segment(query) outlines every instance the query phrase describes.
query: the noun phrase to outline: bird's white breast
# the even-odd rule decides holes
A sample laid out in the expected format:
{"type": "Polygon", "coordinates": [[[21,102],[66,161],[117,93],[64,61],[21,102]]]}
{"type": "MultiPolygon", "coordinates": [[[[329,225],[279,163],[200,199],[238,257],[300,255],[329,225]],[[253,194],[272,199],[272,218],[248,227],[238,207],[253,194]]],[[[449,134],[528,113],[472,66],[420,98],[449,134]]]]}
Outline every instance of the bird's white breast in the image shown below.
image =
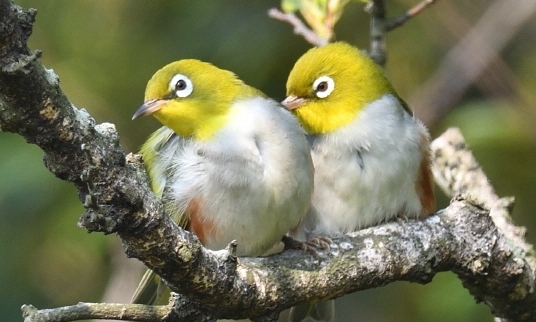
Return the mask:
{"type": "Polygon", "coordinates": [[[308,146],[303,132],[292,115],[278,106],[274,101],[258,97],[239,101],[233,104],[228,123],[209,141],[202,142],[175,137],[163,150],[159,159],[161,169],[170,169],[164,193],[164,201],[177,209],[176,213],[183,214],[192,199],[202,200],[201,206],[203,217],[214,226],[214,233],[206,238],[205,246],[212,249],[222,249],[231,241],[237,239],[239,255],[259,255],[266,251],[291,229],[296,227],[308,209],[312,186],[313,175],[308,146]]]}
{"type": "Polygon", "coordinates": [[[313,161],[315,168],[315,185],[311,210],[301,228],[301,233],[307,232],[317,235],[336,235],[377,224],[398,215],[410,217],[418,216],[422,208],[415,187],[417,175],[422,156],[420,146],[423,137],[427,132],[423,125],[404,110],[397,98],[391,95],[386,95],[366,106],[352,123],[334,132],[325,135],[309,137],[313,161]]]}

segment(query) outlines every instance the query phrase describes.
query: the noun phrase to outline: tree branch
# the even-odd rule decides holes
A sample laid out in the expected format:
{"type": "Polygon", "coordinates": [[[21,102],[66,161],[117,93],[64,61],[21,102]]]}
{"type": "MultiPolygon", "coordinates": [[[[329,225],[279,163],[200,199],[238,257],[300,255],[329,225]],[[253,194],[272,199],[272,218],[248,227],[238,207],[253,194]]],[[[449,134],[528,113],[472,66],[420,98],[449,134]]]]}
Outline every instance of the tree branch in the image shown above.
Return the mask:
{"type": "Polygon", "coordinates": [[[385,0],[371,0],[366,8],[371,16],[370,25],[370,44],[369,55],[375,62],[381,66],[384,66],[387,58],[386,53],[386,38],[387,34],[386,7],[385,0]]]}
{"type": "Polygon", "coordinates": [[[424,0],[398,17],[392,18],[388,21],[386,28],[387,31],[391,31],[403,25],[410,19],[421,13],[425,9],[436,2],[436,0],[424,0]]]}
{"type": "MultiPolygon", "coordinates": [[[[309,254],[298,251],[287,251],[279,255],[263,258],[241,258],[236,270],[214,271],[212,275],[205,273],[180,278],[186,273],[181,267],[175,270],[175,276],[164,276],[168,282],[174,285],[174,289],[197,301],[201,307],[208,309],[220,318],[261,317],[273,310],[279,310],[307,302],[337,297],[357,291],[382,286],[388,283],[401,280],[427,284],[438,272],[450,270],[458,274],[463,283],[477,299],[485,301],[499,316],[528,321],[536,317],[534,293],[530,291],[534,285],[534,273],[524,252],[499,233],[489,215],[489,211],[458,197],[445,210],[423,221],[409,221],[403,224],[391,223],[353,233],[335,240],[330,251],[320,252],[321,260],[317,261],[309,254]],[[208,286],[206,290],[191,291],[192,283],[191,278],[202,278],[208,286]],[[224,275],[220,281],[219,273],[224,275]]],[[[181,254],[167,254],[171,258],[175,258],[181,254]]],[[[222,267],[226,266],[225,261],[217,260],[222,267]]],[[[147,256],[156,254],[148,251],[147,256]]]]}
{"type": "Polygon", "coordinates": [[[100,303],[79,303],[75,305],[50,309],[37,310],[33,305],[23,305],[21,309],[24,318],[24,322],[62,322],[92,319],[138,321],[142,322],[163,321],[161,322],[176,321],[187,322],[216,321],[213,317],[203,314],[194,303],[173,292],[168,305],[150,306],[139,304],[122,304],[100,303]]]}
{"type": "Polygon", "coordinates": [[[125,304],[91,303],[80,303],[70,306],[51,309],[38,310],[34,307],[30,305],[25,305],[22,307],[24,322],[49,322],[72,321],[93,319],[97,318],[102,319],[115,319],[119,317],[121,320],[150,322],[151,321],[161,321],[165,319],[169,313],[170,309],[166,306],[154,306],[154,310],[147,310],[145,305],[137,304],[125,304]]]}
{"type": "Polygon", "coordinates": [[[489,306],[497,317],[515,321],[530,321],[536,318],[535,311],[531,309],[536,301],[536,296],[534,291],[536,263],[533,247],[524,240],[525,229],[515,225],[509,213],[513,207],[514,198],[500,198],[496,195],[492,186],[466,144],[458,129],[449,129],[440,137],[432,142],[434,178],[438,184],[448,195],[465,194],[474,202],[490,210],[489,216],[494,224],[495,234],[501,238],[497,240],[497,246],[506,243],[514,247],[506,247],[491,255],[495,257],[512,256],[510,260],[494,268],[489,267],[486,269],[496,276],[488,276],[484,281],[481,277],[454,270],[461,279],[463,284],[477,299],[481,300],[489,306]],[[514,271],[520,273],[517,277],[509,273],[514,271]],[[505,287],[510,289],[507,293],[503,293],[505,287]],[[522,289],[515,289],[523,285],[522,289]]]}
{"type": "Polygon", "coordinates": [[[410,19],[421,13],[425,9],[436,2],[436,0],[424,0],[398,17],[387,19],[387,6],[385,0],[370,0],[369,4],[366,6],[366,10],[371,15],[370,28],[370,46],[369,55],[375,62],[381,66],[385,65],[387,58],[386,43],[387,33],[401,26],[410,19]]]}
{"type": "MultiPolygon", "coordinates": [[[[447,195],[469,194],[472,199],[477,203],[482,205],[487,209],[491,210],[490,215],[501,233],[523,250],[531,255],[530,260],[534,256],[533,247],[524,240],[525,229],[514,224],[510,214],[514,204],[514,197],[499,198],[496,194],[491,184],[480,166],[467,146],[459,129],[450,128],[442,136],[432,142],[432,149],[434,152],[434,160],[432,169],[436,183],[440,186],[447,195]]],[[[532,262],[531,266],[536,267],[532,262]]]]}
{"type": "MultiPolygon", "coordinates": [[[[181,229],[163,213],[162,205],[150,190],[140,159],[135,155],[125,155],[120,146],[117,133],[111,124],[96,124],[88,113],[73,106],[59,88],[57,75],[41,66],[38,53],[31,54],[26,44],[36,11],[24,11],[7,0],[0,0],[0,129],[20,134],[43,150],[45,166],[59,178],[73,182],[86,209],[79,223],[89,231],[119,234],[128,256],[138,258],[162,277],[172,290],[182,295],[175,302],[175,315],[168,315],[167,321],[189,321],[188,316],[204,317],[208,320],[219,318],[251,318],[255,321],[271,321],[284,309],[303,303],[338,297],[352,292],[381,286],[399,280],[428,283],[437,272],[449,270],[455,272],[474,296],[488,304],[497,316],[520,321],[536,320],[536,307],[533,258],[527,252],[530,248],[523,241],[522,231],[515,231],[516,240],[494,224],[486,203],[466,197],[482,184],[460,189],[451,188],[451,192],[465,192],[465,197],[456,197],[447,208],[424,220],[390,223],[356,232],[334,240],[330,250],[319,251],[320,260],[303,251],[292,250],[268,257],[235,259],[233,243],[227,250],[215,252],[204,249],[195,236],[181,229]],[[194,315],[186,315],[182,300],[193,306],[194,315]]],[[[444,178],[447,187],[455,187],[465,175],[457,161],[441,161],[447,148],[434,144],[437,177],[444,178]]],[[[130,307],[110,306],[118,310],[115,319],[131,319],[130,307]]],[[[458,151],[463,142],[446,139],[447,145],[458,151]]],[[[41,313],[25,307],[25,318],[41,313]]],[[[64,308],[54,309],[67,321],[64,308]]],[[[504,204],[496,202],[492,209],[504,208],[504,204]]],[[[486,178],[480,172],[478,182],[486,182],[486,178]]],[[[479,193],[495,194],[491,189],[479,193]]],[[[88,304],[80,304],[83,312],[88,304]]],[[[42,314],[50,316],[51,310],[42,314]]],[[[144,307],[154,311],[155,307],[144,307]]]]}
{"type": "Polygon", "coordinates": [[[293,30],[294,34],[302,36],[309,43],[314,46],[322,46],[328,43],[328,40],[320,38],[315,32],[307,27],[305,23],[298,18],[294,13],[285,13],[281,11],[276,8],[271,8],[268,12],[268,17],[276,19],[288,23],[293,26],[293,30]]]}

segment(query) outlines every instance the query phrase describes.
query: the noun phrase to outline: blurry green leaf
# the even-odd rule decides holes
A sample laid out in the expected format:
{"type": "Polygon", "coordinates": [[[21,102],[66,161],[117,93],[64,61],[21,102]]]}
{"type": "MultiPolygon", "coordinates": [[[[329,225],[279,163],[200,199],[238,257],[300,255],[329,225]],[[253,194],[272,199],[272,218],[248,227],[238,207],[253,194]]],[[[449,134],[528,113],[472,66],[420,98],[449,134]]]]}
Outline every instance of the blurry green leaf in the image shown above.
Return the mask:
{"type": "Polygon", "coordinates": [[[301,0],[282,0],[281,5],[282,10],[287,13],[295,12],[300,9],[301,0]]]}
{"type": "Polygon", "coordinates": [[[314,0],[309,2],[314,3],[317,7],[322,8],[326,8],[328,5],[328,0],[314,0]]]}

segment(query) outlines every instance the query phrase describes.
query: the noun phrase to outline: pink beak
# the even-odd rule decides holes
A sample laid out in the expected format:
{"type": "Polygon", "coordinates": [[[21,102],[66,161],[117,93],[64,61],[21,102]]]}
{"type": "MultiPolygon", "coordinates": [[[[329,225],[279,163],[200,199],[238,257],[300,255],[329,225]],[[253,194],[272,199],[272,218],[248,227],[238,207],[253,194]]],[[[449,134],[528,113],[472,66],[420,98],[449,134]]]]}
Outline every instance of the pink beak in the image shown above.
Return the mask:
{"type": "Polygon", "coordinates": [[[280,103],[288,110],[293,110],[303,105],[306,101],[306,99],[290,95],[292,96],[289,96],[280,103]]]}
{"type": "Polygon", "coordinates": [[[145,101],[136,111],[133,116],[132,119],[133,120],[139,117],[148,115],[153,113],[159,110],[168,102],[165,100],[150,99],[150,100],[145,101]]]}

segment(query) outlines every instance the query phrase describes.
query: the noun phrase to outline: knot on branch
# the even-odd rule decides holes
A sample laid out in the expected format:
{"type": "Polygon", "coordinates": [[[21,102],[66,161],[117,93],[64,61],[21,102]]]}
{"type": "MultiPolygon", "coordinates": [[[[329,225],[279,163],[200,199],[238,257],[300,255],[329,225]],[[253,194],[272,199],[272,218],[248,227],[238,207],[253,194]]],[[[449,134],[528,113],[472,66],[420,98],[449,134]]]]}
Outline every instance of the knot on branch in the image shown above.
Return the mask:
{"type": "Polygon", "coordinates": [[[89,209],[80,218],[78,222],[78,227],[85,228],[89,232],[102,232],[106,234],[110,234],[117,231],[117,221],[112,217],[108,214],[102,214],[94,210],[89,209]]]}
{"type": "Polygon", "coordinates": [[[8,63],[3,66],[1,72],[12,75],[19,72],[28,75],[31,71],[30,66],[42,56],[42,52],[39,50],[35,50],[32,54],[28,55],[18,55],[16,61],[12,61],[8,63]]]}
{"type": "Polygon", "coordinates": [[[32,321],[34,322],[43,321],[43,319],[35,318],[34,316],[38,314],[39,312],[37,308],[32,305],[28,305],[24,304],[26,305],[22,305],[21,309],[23,318],[26,320],[24,321],[32,321]]]}
{"type": "Polygon", "coordinates": [[[21,43],[26,44],[33,31],[33,25],[35,21],[35,18],[37,14],[37,10],[33,8],[30,8],[24,11],[21,7],[14,5],[12,8],[14,14],[13,16],[18,20],[18,24],[14,24],[12,25],[20,27],[20,32],[19,36],[21,37],[21,43]]]}
{"type": "Polygon", "coordinates": [[[0,58],[4,64],[13,60],[21,53],[28,53],[27,42],[32,32],[33,25],[37,11],[33,9],[24,10],[18,6],[6,1],[6,2],[0,4],[0,12],[5,13],[11,12],[11,14],[4,14],[0,15],[0,58]]]}

